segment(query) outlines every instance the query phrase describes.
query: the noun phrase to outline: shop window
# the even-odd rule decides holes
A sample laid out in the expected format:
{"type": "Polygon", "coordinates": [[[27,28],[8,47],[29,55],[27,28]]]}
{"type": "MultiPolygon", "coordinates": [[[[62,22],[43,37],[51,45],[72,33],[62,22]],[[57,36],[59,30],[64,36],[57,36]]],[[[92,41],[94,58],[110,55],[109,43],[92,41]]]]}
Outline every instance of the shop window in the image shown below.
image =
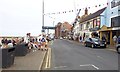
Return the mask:
{"type": "Polygon", "coordinates": [[[119,25],[120,21],[120,16],[112,18],[111,19],[111,27],[120,27],[120,23],[119,25]]]}

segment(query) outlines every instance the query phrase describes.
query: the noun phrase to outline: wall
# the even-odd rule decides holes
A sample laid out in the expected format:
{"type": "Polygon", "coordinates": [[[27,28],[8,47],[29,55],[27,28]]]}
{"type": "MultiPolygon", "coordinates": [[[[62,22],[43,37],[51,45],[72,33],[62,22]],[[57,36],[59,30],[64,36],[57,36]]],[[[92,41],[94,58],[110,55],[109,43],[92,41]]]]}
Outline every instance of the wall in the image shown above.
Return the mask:
{"type": "MultiPolygon", "coordinates": [[[[118,6],[113,8],[111,8],[111,1],[112,1],[114,0],[108,0],[107,12],[106,23],[108,27],[111,27],[111,18],[118,16],[118,6]],[[112,12],[113,12],[113,13],[112,14],[112,12]]],[[[114,1],[119,1],[120,0],[116,0],[114,1]]]]}

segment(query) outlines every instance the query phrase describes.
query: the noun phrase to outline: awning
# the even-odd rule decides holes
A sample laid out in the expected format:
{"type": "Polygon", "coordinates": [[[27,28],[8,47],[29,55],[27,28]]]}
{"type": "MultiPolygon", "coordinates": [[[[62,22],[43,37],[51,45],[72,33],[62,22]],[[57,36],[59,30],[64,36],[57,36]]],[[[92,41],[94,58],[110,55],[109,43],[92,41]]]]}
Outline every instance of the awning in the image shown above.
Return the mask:
{"type": "Polygon", "coordinates": [[[111,28],[106,27],[108,26],[103,25],[99,31],[98,29],[99,33],[101,31],[111,31],[113,29],[111,28]]]}

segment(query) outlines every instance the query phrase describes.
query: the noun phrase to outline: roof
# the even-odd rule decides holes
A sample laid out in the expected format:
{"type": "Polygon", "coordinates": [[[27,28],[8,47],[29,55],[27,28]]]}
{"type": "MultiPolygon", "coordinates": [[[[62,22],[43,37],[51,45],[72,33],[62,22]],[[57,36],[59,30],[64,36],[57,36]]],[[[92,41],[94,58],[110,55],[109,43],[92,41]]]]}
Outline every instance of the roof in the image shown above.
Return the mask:
{"type": "Polygon", "coordinates": [[[102,9],[101,9],[94,13],[87,16],[80,21],[80,22],[84,22],[88,20],[92,19],[98,16],[100,16],[100,15],[106,8],[106,7],[102,9]]]}

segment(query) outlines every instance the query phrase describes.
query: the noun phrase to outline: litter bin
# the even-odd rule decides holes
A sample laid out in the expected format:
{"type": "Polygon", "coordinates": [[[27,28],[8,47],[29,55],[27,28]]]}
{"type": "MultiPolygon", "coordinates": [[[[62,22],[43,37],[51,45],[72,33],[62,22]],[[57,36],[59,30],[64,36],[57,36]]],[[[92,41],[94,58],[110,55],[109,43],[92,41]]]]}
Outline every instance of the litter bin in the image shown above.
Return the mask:
{"type": "Polygon", "coordinates": [[[0,54],[2,54],[2,59],[1,58],[0,60],[2,60],[1,62],[3,63],[1,64],[0,65],[3,67],[1,68],[5,68],[9,67],[14,64],[15,52],[15,47],[11,47],[7,48],[4,48],[0,49],[0,52],[3,52],[1,53],[0,54]]]}
{"type": "Polygon", "coordinates": [[[28,44],[27,43],[23,43],[21,44],[17,44],[15,47],[15,56],[25,56],[27,54],[28,50],[28,44]]]}

